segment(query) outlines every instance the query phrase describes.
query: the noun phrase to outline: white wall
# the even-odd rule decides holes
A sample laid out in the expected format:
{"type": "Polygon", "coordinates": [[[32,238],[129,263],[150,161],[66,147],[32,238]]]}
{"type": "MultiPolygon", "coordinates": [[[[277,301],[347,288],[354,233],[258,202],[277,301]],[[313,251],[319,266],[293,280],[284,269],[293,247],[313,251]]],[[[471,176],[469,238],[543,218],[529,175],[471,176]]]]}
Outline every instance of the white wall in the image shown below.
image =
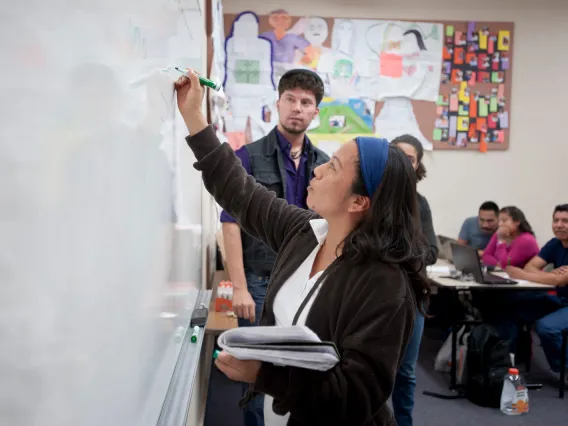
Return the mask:
{"type": "Polygon", "coordinates": [[[429,200],[434,216],[434,225],[437,233],[456,236],[464,218],[476,214],[478,206],[485,200],[492,199],[502,206],[514,204],[523,210],[533,226],[541,244],[551,237],[551,212],[556,204],[568,202],[568,192],[566,188],[566,165],[568,161],[568,139],[561,125],[566,122],[564,100],[568,99],[568,88],[562,75],[566,75],[568,68],[568,0],[478,0],[474,2],[463,0],[314,0],[260,1],[256,0],[223,0],[225,13],[234,13],[249,9],[261,14],[282,6],[292,15],[319,15],[329,17],[358,17],[383,19],[509,21],[515,22],[510,147],[508,151],[482,154],[478,152],[437,151],[426,154],[425,162],[429,175],[418,188],[429,200]]]}

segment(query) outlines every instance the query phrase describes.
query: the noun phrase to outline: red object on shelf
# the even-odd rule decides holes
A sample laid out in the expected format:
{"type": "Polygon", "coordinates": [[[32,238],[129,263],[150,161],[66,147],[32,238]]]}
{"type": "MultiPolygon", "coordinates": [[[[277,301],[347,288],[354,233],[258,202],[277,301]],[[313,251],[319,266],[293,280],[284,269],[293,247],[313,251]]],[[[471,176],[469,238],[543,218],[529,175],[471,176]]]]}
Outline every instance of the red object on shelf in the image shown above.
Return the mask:
{"type": "Polygon", "coordinates": [[[233,287],[232,283],[229,281],[221,281],[217,287],[217,291],[215,303],[215,312],[227,312],[232,311],[233,307],[232,305],[233,287]]]}

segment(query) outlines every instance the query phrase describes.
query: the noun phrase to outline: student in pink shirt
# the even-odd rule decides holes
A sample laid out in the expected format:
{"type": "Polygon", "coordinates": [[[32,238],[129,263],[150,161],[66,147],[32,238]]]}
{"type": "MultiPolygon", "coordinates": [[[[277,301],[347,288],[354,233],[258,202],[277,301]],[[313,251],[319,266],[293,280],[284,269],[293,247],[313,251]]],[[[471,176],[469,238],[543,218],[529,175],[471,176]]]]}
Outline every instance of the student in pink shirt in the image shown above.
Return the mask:
{"type": "Polygon", "coordinates": [[[499,215],[499,227],[489,242],[484,252],[482,259],[484,264],[488,266],[500,266],[503,270],[508,266],[514,266],[522,268],[535,256],[539,254],[539,247],[534,235],[532,228],[521,210],[513,206],[501,208],[499,215]]]}

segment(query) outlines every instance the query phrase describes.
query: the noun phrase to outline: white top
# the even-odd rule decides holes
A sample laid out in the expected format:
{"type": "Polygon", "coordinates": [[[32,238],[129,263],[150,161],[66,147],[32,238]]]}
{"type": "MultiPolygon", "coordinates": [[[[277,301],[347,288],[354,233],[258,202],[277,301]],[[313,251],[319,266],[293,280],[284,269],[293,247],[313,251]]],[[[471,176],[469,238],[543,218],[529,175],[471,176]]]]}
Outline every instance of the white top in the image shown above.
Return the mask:
{"type": "MultiPolygon", "coordinates": [[[[278,292],[275,298],[274,305],[274,313],[277,326],[291,326],[295,315],[298,309],[323,272],[319,271],[310,279],[310,275],[316,256],[323,244],[327,235],[328,229],[328,223],[323,219],[315,219],[310,221],[312,229],[319,243],[296,271],[291,275],[278,292]]],[[[285,426],[289,418],[289,414],[282,416],[275,414],[272,410],[273,397],[265,394],[264,407],[265,426],[285,426]]],[[[298,319],[297,325],[305,325],[306,318],[317,295],[322,286],[315,290],[298,319]]]]}

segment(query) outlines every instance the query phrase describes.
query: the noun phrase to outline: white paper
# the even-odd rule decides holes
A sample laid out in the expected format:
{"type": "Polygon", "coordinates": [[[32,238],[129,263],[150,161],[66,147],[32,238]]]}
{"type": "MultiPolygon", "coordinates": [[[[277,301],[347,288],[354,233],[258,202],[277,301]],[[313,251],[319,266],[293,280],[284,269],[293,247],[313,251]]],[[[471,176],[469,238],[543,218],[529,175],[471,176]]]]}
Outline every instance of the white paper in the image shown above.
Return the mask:
{"type": "Polygon", "coordinates": [[[377,67],[370,70],[370,75],[378,81],[378,87],[374,95],[378,101],[388,97],[404,96],[418,100],[436,101],[439,90],[443,43],[443,24],[356,19],[350,20],[336,18],[332,35],[332,47],[356,59],[358,64],[364,61],[371,65],[376,60],[377,67]]]}
{"type": "Polygon", "coordinates": [[[450,266],[440,265],[429,265],[431,266],[427,266],[427,272],[430,273],[449,274],[452,268],[450,266]]]}
{"type": "Polygon", "coordinates": [[[332,49],[336,51],[352,57],[355,55],[356,38],[355,27],[352,19],[334,19],[331,43],[332,49]]]}
{"type": "Polygon", "coordinates": [[[432,150],[434,145],[423,135],[419,127],[414,113],[412,104],[410,99],[405,97],[398,98],[387,98],[379,114],[375,120],[375,131],[380,137],[388,139],[390,141],[399,136],[405,134],[409,134],[417,138],[420,142],[425,150],[432,150]]]}
{"type": "Polygon", "coordinates": [[[254,12],[243,13],[233,24],[232,35],[227,39],[225,52],[226,56],[226,75],[224,89],[229,99],[228,109],[232,116],[233,131],[244,131],[248,116],[261,116],[262,106],[271,105],[275,96],[275,89],[273,80],[272,53],[272,47],[269,41],[258,36],[258,21],[254,12]]]}
{"type": "Polygon", "coordinates": [[[320,343],[321,341],[315,333],[305,326],[291,326],[287,327],[273,326],[260,326],[231,329],[221,334],[218,339],[218,345],[224,350],[236,358],[242,360],[255,360],[272,363],[281,366],[290,366],[322,371],[326,371],[334,367],[340,361],[334,348],[330,346],[310,346],[309,343],[320,343]],[[305,343],[305,346],[299,345],[290,346],[279,349],[275,347],[271,349],[253,348],[238,348],[237,345],[252,345],[276,343],[282,344],[287,342],[296,343],[305,343]]]}
{"type": "Polygon", "coordinates": [[[221,0],[215,0],[212,4],[212,30],[213,52],[213,58],[211,72],[211,77],[216,81],[223,82],[225,78],[225,39],[223,15],[223,8],[221,0]]]}
{"type": "Polygon", "coordinates": [[[505,112],[499,113],[499,117],[500,127],[503,129],[507,129],[509,126],[509,122],[508,113],[506,110],[505,112]]]}

